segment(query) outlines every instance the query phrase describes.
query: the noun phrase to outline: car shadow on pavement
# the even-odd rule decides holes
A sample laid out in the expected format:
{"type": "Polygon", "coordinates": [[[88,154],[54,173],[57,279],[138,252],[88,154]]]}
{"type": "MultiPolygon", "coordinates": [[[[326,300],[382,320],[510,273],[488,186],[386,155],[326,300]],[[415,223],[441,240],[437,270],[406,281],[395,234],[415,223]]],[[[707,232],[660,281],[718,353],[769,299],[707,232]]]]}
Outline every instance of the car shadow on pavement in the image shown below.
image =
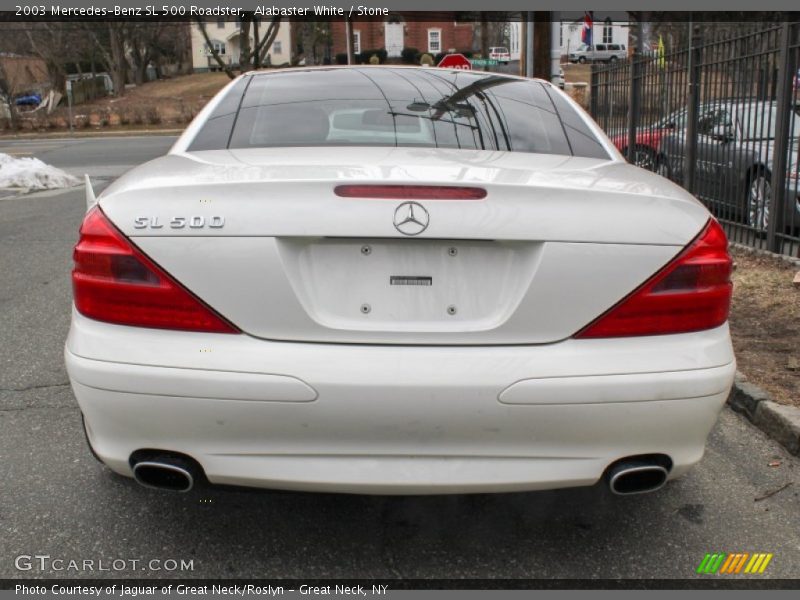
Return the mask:
{"type": "MultiPolygon", "coordinates": [[[[224,573],[231,577],[269,577],[498,578],[624,576],[625,568],[594,572],[593,561],[609,549],[641,537],[640,525],[663,503],[669,487],[660,494],[622,497],[611,494],[602,482],[592,487],[525,493],[417,496],[379,496],[276,491],[219,486],[199,486],[184,494],[141,488],[128,478],[113,474],[104,487],[110,496],[145,507],[148,516],[138,524],[164,543],[176,548],[197,548],[196,534],[201,533],[204,543],[213,544],[213,554],[228,561],[224,573]],[[251,562],[239,560],[245,548],[260,549],[273,568],[254,570],[251,562]]],[[[214,573],[203,570],[193,576],[218,576],[217,569],[190,552],[199,567],[211,567],[214,573]]],[[[651,523],[648,535],[659,537],[659,525],[651,523]]],[[[702,519],[702,507],[692,514],[702,519]]],[[[683,520],[673,515],[673,522],[683,520]]]]}

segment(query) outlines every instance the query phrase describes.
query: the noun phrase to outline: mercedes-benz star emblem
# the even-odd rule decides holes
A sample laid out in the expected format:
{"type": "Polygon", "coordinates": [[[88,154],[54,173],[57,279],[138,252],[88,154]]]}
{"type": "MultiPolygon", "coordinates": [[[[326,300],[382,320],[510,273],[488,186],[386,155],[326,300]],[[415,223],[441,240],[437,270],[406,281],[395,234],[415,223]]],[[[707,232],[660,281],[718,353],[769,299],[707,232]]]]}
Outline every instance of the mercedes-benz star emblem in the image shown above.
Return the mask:
{"type": "Polygon", "coordinates": [[[404,202],[397,207],[394,214],[394,226],[402,234],[411,236],[420,234],[428,227],[429,221],[429,213],[422,205],[416,202],[404,202]]]}

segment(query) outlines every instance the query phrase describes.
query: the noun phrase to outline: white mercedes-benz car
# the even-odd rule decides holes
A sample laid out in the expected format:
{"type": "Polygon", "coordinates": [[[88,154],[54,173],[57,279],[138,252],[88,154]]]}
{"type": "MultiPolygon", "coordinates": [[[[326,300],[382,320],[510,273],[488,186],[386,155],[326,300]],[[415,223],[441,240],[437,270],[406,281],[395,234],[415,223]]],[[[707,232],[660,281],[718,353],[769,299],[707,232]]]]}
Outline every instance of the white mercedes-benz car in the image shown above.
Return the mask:
{"type": "Polygon", "coordinates": [[[212,100],[165,156],[133,169],[96,197],[87,185],[87,211],[74,252],[74,308],[64,356],[92,451],[111,469],[153,487],[186,491],[197,481],[281,489],[388,494],[494,492],[588,486],[603,480],[619,494],[652,491],[696,464],[733,381],[735,363],[728,328],[731,263],[723,230],[698,201],[668,180],[626,163],[589,116],[550,83],[490,73],[413,67],[347,67],[272,71],[241,75],[212,100]]]}

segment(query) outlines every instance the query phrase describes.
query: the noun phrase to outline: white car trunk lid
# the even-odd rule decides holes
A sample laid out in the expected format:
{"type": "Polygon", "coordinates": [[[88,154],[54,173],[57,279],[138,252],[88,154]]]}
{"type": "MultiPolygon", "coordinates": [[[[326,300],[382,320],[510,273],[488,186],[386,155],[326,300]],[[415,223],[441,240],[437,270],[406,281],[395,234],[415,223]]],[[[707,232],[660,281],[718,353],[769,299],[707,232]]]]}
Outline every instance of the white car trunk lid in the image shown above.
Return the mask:
{"type": "Polygon", "coordinates": [[[708,217],[704,209],[673,184],[638,169],[611,161],[517,153],[390,148],[340,148],[332,159],[329,149],[281,149],[198,152],[199,157],[169,156],[134,170],[106,191],[99,202],[110,219],[158,264],[244,332],[262,338],[324,342],[432,344],[515,344],[548,343],[569,337],[651,276],[699,232],[708,217]],[[334,188],[341,184],[465,186],[486,189],[486,197],[478,200],[416,200],[428,227],[409,237],[396,228],[395,212],[403,200],[338,197],[334,188]]]}

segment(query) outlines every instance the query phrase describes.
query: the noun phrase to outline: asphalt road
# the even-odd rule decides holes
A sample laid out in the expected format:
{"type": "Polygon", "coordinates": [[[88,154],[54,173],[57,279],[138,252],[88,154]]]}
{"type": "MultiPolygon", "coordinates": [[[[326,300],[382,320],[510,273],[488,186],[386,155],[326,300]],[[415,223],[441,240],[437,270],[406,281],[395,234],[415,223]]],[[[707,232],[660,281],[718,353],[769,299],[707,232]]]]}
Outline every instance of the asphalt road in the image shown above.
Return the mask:
{"type": "MultiPolygon", "coordinates": [[[[800,578],[800,462],[726,408],[711,436],[706,457],[695,470],[658,493],[624,498],[612,496],[600,486],[585,489],[497,495],[421,497],[380,497],[211,489],[199,489],[183,496],[148,490],[111,473],[93,459],[85,445],[77,406],[69,387],[61,355],[70,312],[70,253],[84,209],[82,188],[0,199],[0,578],[59,576],[329,578],[690,578],[706,552],[772,552],[775,556],[763,577],[800,578]],[[35,554],[82,561],[174,559],[193,560],[193,571],[179,573],[152,570],[147,566],[100,573],[15,568],[15,556],[35,554]]],[[[87,171],[101,187],[132,165],[165,152],[173,139],[161,137],[0,143],[0,152],[34,156],[75,173],[87,171]]]]}

